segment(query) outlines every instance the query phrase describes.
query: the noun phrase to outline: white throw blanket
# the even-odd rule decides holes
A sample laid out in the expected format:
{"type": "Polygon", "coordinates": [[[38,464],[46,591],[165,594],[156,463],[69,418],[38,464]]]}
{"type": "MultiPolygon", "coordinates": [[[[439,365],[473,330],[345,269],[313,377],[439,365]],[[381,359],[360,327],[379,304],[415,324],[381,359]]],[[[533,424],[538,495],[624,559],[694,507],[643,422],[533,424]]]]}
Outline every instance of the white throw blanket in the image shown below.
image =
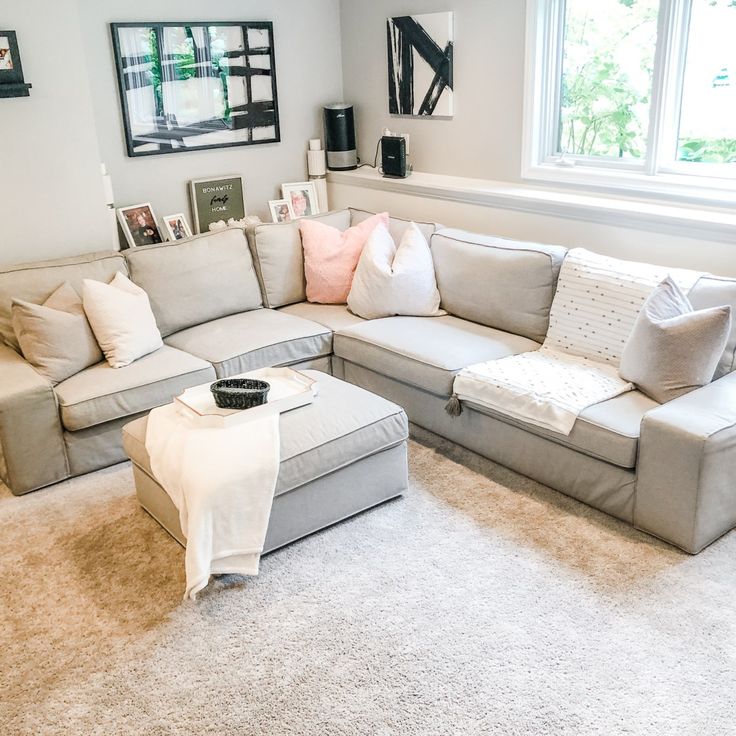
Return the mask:
{"type": "Polygon", "coordinates": [[[544,347],[538,350],[470,366],[459,373],[454,382],[454,391],[459,399],[474,402],[496,410],[513,418],[566,435],[570,433],[579,414],[587,407],[631,390],[633,386],[619,377],[615,367],[544,347]]]}
{"type": "Polygon", "coordinates": [[[207,585],[211,574],[235,573],[256,576],[267,530],[280,461],[279,413],[275,412],[242,424],[225,428],[200,428],[173,403],[150,411],[145,442],[153,473],[179,510],[181,528],[187,540],[185,559],[186,575],[186,597],[196,598],[196,594],[207,585]]]}

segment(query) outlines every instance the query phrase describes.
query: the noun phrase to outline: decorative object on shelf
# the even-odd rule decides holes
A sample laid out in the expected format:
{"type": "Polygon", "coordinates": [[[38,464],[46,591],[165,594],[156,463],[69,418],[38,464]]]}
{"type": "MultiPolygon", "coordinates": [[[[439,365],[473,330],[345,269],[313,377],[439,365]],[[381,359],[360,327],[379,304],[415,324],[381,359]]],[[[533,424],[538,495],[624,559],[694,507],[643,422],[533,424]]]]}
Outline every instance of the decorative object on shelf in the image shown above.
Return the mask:
{"type": "Polygon", "coordinates": [[[15,31],[0,30],[0,98],[21,97],[26,97],[30,95],[31,84],[24,81],[20,55],[15,31]]]}
{"type": "Polygon", "coordinates": [[[286,199],[281,199],[279,200],[270,200],[268,204],[273,223],[279,223],[288,222],[296,218],[290,201],[286,199]]]}
{"type": "Polygon", "coordinates": [[[164,216],[163,221],[168,241],[176,241],[191,237],[192,232],[183,213],[171,214],[173,215],[164,216]]]}
{"type": "Polygon", "coordinates": [[[213,383],[210,388],[217,407],[223,409],[247,409],[265,404],[270,390],[270,384],[265,381],[247,378],[230,378],[220,380],[213,383]]]}
{"type": "Polygon", "coordinates": [[[235,22],[189,23],[184,22],[112,23],[111,27],[128,155],[137,156],[178,152],[187,150],[279,142],[280,136],[272,22],[235,22]]]}
{"type": "Polygon", "coordinates": [[[307,153],[307,164],[309,179],[314,183],[317,195],[320,212],[325,212],[329,211],[326,181],[326,154],[321,145],[321,139],[309,139],[309,147],[307,153]]]}
{"type": "Polygon", "coordinates": [[[396,115],[451,117],[454,111],[453,92],[453,12],[440,12],[416,15],[387,18],[388,57],[389,113],[396,115]]]}
{"type": "Polygon", "coordinates": [[[134,247],[164,242],[157,225],[157,221],[149,202],[117,209],[117,216],[129,247],[134,247]]]}
{"type": "Polygon", "coordinates": [[[320,213],[320,209],[315,184],[311,181],[306,182],[286,183],[282,184],[282,197],[290,202],[292,207],[295,218],[312,215],[320,213]]]}
{"type": "Polygon", "coordinates": [[[211,233],[212,232],[229,228],[239,228],[243,229],[249,226],[254,225],[261,224],[261,218],[255,215],[247,215],[239,220],[230,217],[227,221],[221,220],[210,223],[208,229],[211,233]]]}
{"type": "Polygon", "coordinates": [[[221,221],[227,225],[228,219],[240,220],[246,216],[246,209],[244,197],[244,179],[240,176],[232,176],[190,181],[190,192],[194,226],[197,233],[208,232],[211,224],[221,221]]]}

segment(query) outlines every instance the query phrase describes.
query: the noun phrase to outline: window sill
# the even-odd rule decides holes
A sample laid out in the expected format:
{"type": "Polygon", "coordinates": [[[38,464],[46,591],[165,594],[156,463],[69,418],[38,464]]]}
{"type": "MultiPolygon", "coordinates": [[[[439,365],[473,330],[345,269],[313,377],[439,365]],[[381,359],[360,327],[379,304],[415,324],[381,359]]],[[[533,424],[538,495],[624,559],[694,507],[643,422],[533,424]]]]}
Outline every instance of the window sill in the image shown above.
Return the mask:
{"type": "Polygon", "coordinates": [[[733,239],[736,235],[736,217],[733,208],[687,205],[640,197],[628,197],[617,195],[586,194],[531,185],[417,172],[404,179],[385,178],[375,170],[367,168],[344,172],[329,172],[328,181],[333,184],[361,187],[404,194],[557,217],[581,220],[620,227],[626,227],[720,241],[733,239]]]}

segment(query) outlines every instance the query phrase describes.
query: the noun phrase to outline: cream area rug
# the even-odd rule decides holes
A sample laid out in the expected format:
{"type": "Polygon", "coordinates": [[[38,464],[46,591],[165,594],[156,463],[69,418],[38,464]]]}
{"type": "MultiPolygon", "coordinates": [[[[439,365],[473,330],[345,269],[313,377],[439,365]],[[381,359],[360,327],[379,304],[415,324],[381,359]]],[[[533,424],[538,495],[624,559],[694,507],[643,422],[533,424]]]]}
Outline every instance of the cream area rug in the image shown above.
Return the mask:
{"type": "Polygon", "coordinates": [[[0,490],[0,732],[4,734],[208,734],[358,736],[493,734],[537,736],[639,734],[692,736],[736,733],[736,533],[727,536],[696,557],[687,556],[600,513],[430,435],[416,431],[410,446],[411,488],[407,495],[264,558],[257,579],[225,578],[210,586],[195,603],[180,600],[184,584],[183,550],[136,504],[130,466],[120,465],[18,498],[0,490]]]}

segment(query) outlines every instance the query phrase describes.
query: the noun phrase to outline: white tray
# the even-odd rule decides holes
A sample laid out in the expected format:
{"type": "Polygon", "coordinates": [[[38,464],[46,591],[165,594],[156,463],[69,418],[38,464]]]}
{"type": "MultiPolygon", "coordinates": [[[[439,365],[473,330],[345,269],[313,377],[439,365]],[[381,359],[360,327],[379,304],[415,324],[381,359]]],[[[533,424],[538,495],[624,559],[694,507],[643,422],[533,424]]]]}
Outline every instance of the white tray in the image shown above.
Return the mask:
{"type": "Polygon", "coordinates": [[[196,420],[197,424],[204,427],[228,427],[252,420],[274,412],[282,413],[307,404],[311,403],[318,392],[318,382],[302,373],[287,367],[285,368],[265,368],[234,376],[234,378],[250,378],[267,381],[270,385],[267,403],[260,406],[242,410],[224,409],[217,407],[210,389],[212,382],[188,389],[174,399],[180,411],[196,420]]]}

